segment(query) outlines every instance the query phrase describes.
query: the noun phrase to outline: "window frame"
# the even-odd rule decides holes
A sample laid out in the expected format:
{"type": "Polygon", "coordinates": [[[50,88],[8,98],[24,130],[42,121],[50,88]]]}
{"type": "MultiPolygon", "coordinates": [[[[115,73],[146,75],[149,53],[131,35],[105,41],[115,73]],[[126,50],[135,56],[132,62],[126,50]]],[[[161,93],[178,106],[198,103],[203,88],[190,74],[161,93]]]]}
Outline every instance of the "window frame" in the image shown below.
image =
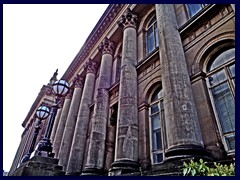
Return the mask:
{"type": "Polygon", "coordinates": [[[162,87],[160,86],[153,88],[151,95],[150,93],[149,108],[149,128],[150,146],[150,150],[151,164],[154,165],[160,164],[163,163],[166,158],[165,156],[165,152],[167,148],[167,143],[166,138],[167,140],[166,133],[166,129],[164,113],[164,107],[162,108],[161,109],[160,104],[161,102],[163,107],[164,106],[163,103],[164,98],[163,96],[160,98],[156,100],[152,101],[153,95],[157,92],[163,91],[162,87]],[[161,134],[161,143],[162,149],[158,149],[154,150],[153,147],[153,138],[154,132],[158,132],[159,130],[161,134]],[[152,116],[156,115],[157,114],[159,115],[161,119],[159,119],[160,123],[160,128],[156,129],[158,130],[153,130],[153,126],[152,121],[153,121],[152,116]],[[162,161],[160,162],[154,162],[154,154],[162,154],[162,161]],[[158,109],[158,111],[153,113],[152,114],[151,109],[153,105],[157,105],[158,109]],[[161,90],[159,91],[157,90],[161,90]]]}
{"type": "Polygon", "coordinates": [[[213,69],[208,71],[208,65],[214,61],[219,55],[227,51],[228,50],[235,48],[236,47],[230,47],[227,49],[223,49],[219,51],[218,51],[217,55],[214,56],[207,61],[204,67],[205,67],[204,70],[206,73],[206,82],[209,95],[214,114],[216,119],[216,123],[219,130],[220,136],[225,149],[228,154],[230,154],[235,153],[235,149],[237,148],[230,150],[226,140],[226,137],[234,136],[235,138],[235,133],[236,129],[234,127],[234,131],[224,133],[219,116],[219,115],[215,102],[215,100],[212,93],[212,89],[225,83],[229,86],[229,89],[234,101],[234,106],[235,104],[235,82],[232,80],[235,79],[235,74],[233,78],[231,75],[230,68],[232,65],[235,65],[235,61],[236,57],[233,58],[221,65],[213,69]],[[214,85],[210,85],[208,78],[214,74],[219,73],[217,72],[223,71],[226,77],[226,79],[214,85]]]}
{"type": "Polygon", "coordinates": [[[146,28],[146,55],[148,55],[155,51],[159,46],[159,36],[158,32],[157,19],[155,15],[148,21],[146,28]],[[153,49],[151,50],[149,50],[149,37],[148,32],[149,34],[150,29],[152,29],[153,39],[153,44],[150,45],[153,45],[153,49]],[[155,21],[154,19],[155,17],[155,21]]]}
{"type": "Polygon", "coordinates": [[[201,9],[194,14],[192,16],[191,10],[189,5],[193,5],[191,4],[186,4],[185,6],[187,13],[188,19],[190,19],[194,17],[198,14],[200,13],[198,12],[200,12],[209,4],[199,4],[201,5],[201,9]]]}

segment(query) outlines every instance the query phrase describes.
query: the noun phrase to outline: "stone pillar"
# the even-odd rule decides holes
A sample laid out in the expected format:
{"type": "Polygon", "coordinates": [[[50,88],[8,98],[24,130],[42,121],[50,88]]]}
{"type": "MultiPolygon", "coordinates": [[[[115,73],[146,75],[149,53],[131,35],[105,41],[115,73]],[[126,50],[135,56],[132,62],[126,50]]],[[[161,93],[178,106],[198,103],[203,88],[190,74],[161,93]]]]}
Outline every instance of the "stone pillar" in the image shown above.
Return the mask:
{"type": "Polygon", "coordinates": [[[30,134],[28,126],[24,131],[21,136],[21,141],[18,149],[13,162],[11,167],[9,171],[9,174],[11,174],[17,167],[21,159],[23,150],[26,142],[26,139],[28,135],[29,132],[30,134]]]}
{"type": "Polygon", "coordinates": [[[53,128],[50,139],[51,139],[51,142],[54,142],[55,137],[58,126],[60,119],[62,110],[62,106],[60,105],[59,104],[59,109],[57,111],[56,120],[55,120],[53,128]]]}
{"type": "Polygon", "coordinates": [[[70,106],[66,124],[65,127],[62,138],[62,140],[58,157],[59,159],[59,164],[61,164],[65,172],[67,165],[73,137],[76,123],[77,116],[81,99],[82,95],[83,79],[84,78],[78,75],[74,78],[74,82],[73,83],[75,87],[74,86],[74,90],[71,104],[70,106]]]}
{"type": "Polygon", "coordinates": [[[109,96],[108,89],[110,88],[111,80],[112,65],[113,57],[114,46],[112,42],[111,43],[106,37],[100,45],[98,50],[102,52],[102,57],[99,75],[99,83],[98,83],[96,99],[94,107],[91,133],[90,138],[90,142],[88,151],[86,164],[83,171],[83,175],[98,175],[103,174],[103,166],[104,164],[105,150],[106,132],[108,116],[109,104],[109,96]]]}
{"type": "Polygon", "coordinates": [[[118,113],[117,130],[115,152],[115,158],[110,171],[109,175],[118,175],[131,172],[137,171],[139,170],[138,159],[138,108],[137,97],[138,99],[137,74],[136,68],[137,62],[137,37],[136,28],[137,16],[133,14],[129,8],[126,13],[119,22],[119,26],[123,27],[123,42],[122,53],[121,70],[120,77],[119,100],[118,105],[119,109],[118,113]]]}
{"type": "Polygon", "coordinates": [[[70,88],[68,93],[66,97],[65,98],[64,103],[63,105],[61,114],[58,126],[55,136],[53,144],[53,153],[55,154],[54,157],[56,158],[60,157],[58,156],[60,147],[62,141],[63,135],[64,130],[67,118],[67,117],[69,110],[70,105],[72,96],[72,88],[70,88]]]}
{"type": "Polygon", "coordinates": [[[172,4],[155,4],[156,9],[157,23],[159,32],[160,46],[159,45],[160,58],[162,66],[162,82],[164,93],[164,103],[166,127],[168,149],[166,151],[165,155],[168,160],[170,159],[199,156],[205,154],[203,147],[203,142],[196,109],[193,97],[192,90],[184,53],[183,47],[178,29],[174,7],[172,4]]]}
{"type": "MultiPolygon", "coordinates": [[[[90,59],[87,63],[86,62],[85,68],[87,71],[86,77],[83,90],[82,97],[77,117],[77,120],[73,138],[68,164],[67,168],[66,175],[79,175],[81,172],[82,167],[83,163],[83,157],[85,149],[86,139],[86,135],[88,130],[89,120],[90,111],[89,106],[92,101],[94,89],[95,81],[95,76],[97,68],[97,63],[90,59]]],[[[67,161],[60,161],[58,162],[62,165],[66,165],[67,161]]]]}

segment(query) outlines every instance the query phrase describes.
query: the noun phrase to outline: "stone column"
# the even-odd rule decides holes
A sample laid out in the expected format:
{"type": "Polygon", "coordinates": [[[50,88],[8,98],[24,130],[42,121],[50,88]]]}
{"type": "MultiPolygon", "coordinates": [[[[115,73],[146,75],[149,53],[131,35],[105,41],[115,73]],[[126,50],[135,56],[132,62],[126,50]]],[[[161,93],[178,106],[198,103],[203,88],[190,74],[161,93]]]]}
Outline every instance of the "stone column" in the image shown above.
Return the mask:
{"type": "Polygon", "coordinates": [[[103,174],[103,166],[104,164],[105,150],[106,132],[108,116],[109,104],[109,96],[108,89],[110,88],[111,80],[112,65],[113,57],[114,46],[112,42],[105,38],[103,42],[100,44],[99,49],[102,53],[102,57],[99,75],[99,81],[96,94],[97,92],[94,108],[92,122],[92,127],[90,137],[90,142],[88,150],[87,159],[82,175],[98,175],[103,174]]]}
{"type": "Polygon", "coordinates": [[[58,126],[55,136],[53,144],[53,153],[55,154],[54,157],[57,158],[59,157],[59,151],[63,136],[63,134],[67,118],[71,101],[72,95],[72,88],[70,88],[68,93],[66,97],[65,98],[64,103],[63,105],[61,114],[58,126]]]}
{"type": "MultiPolygon", "coordinates": [[[[68,164],[67,168],[66,175],[79,175],[81,172],[82,167],[83,163],[83,157],[85,149],[86,139],[86,135],[88,130],[89,120],[90,111],[89,106],[92,101],[94,89],[95,81],[95,76],[97,68],[97,63],[90,59],[87,63],[86,62],[85,68],[87,72],[83,90],[82,97],[77,117],[77,120],[73,138],[68,164]]],[[[62,165],[64,162],[64,166],[67,162],[67,161],[63,162],[63,161],[58,162],[62,165]]]]}
{"type": "Polygon", "coordinates": [[[58,157],[59,157],[59,164],[61,164],[65,172],[67,165],[73,137],[76,123],[77,116],[81,99],[82,95],[83,80],[85,79],[79,75],[77,75],[74,79],[74,90],[71,104],[70,106],[66,124],[65,127],[62,138],[62,140],[58,157]]]}
{"type": "Polygon", "coordinates": [[[119,26],[123,27],[123,44],[122,51],[121,70],[120,77],[119,100],[118,105],[119,109],[118,113],[117,130],[115,152],[115,158],[111,168],[109,175],[118,175],[123,174],[127,172],[133,172],[139,170],[138,159],[138,108],[137,97],[138,99],[137,74],[136,68],[137,62],[137,37],[136,28],[137,16],[133,14],[129,8],[126,13],[119,22],[119,26]]]}
{"type": "Polygon", "coordinates": [[[160,46],[159,45],[160,58],[162,66],[162,81],[164,93],[164,103],[166,127],[168,149],[166,151],[165,155],[167,159],[173,159],[179,157],[183,158],[185,157],[200,156],[206,153],[203,148],[203,142],[196,109],[193,97],[192,90],[184,53],[183,47],[178,29],[174,7],[172,4],[155,4],[156,9],[157,23],[159,32],[160,46]]]}
{"type": "Polygon", "coordinates": [[[53,128],[50,139],[51,139],[51,142],[54,142],[55,137],[58,126],[60,119],[62,110],[62,106],[60,105],[59,104],[59,109],[57,111],[56,119],[54,123],[53,128]]]}

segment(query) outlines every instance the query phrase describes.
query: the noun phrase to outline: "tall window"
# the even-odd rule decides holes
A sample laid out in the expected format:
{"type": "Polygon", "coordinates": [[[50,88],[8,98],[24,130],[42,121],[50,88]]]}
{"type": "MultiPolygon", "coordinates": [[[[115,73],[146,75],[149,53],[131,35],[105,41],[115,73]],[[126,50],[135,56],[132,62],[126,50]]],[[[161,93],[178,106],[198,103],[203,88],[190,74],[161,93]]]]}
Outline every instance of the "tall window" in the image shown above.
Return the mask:
{"type": "Polygon", "coordinates": [[[158,30],[157,26],[156,17],[153,17],[149,23],[147,27],[147,54],[148,54],[155,50],[159,45],[158,34],[158,30]]]}
{"type": "Polygon", "coordinates": [[[163,101],[163,92],[161,88],[158,88],[153,94],[151,99],[150,112],[150,119],[151,139],[151,144],[152,160],[153,164],[159,163],[163,161],[164,157],[164,152],[166,145],[166,137],[164,132],[165,132],[164,112],[163,101]],[[164,140],[165,138],[165,141],[162,140],[164,140]]]}
{"type": "Polygon", "coordinates": [[[218,125],[220,130],[222,134],[224,144],[227,151],[230,152],[235,150],[235,92],[235,48],[233,48],[223,52],[219,55],[212,61],[208,63],[207,70],[207,79],[212,99],[212,103],[218,120],[218,125]]]}
{"type": "Polygon", "coordinates": [[[195,15],[204,8],[207,4],[187,4],[188,11],[189,15],[190,18],[194,16],[195,15]]]}

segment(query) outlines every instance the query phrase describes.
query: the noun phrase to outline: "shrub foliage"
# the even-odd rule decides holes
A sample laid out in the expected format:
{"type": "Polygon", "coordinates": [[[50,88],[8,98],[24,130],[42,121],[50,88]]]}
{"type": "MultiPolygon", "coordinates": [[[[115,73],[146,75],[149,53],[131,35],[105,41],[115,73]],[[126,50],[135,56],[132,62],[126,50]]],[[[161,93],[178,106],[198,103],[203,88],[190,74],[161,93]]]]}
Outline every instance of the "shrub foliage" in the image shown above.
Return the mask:
{"type": "Polygon", "coordinates": [[[188,163],[184,162],[183,175],[184,176],[235,176],[235,162],[230,164],[231,165],[225,165],[218,163],[214,162],[214,167],[210,167],[201,159],[200,158],[199,162],[195,162],[192,160],[188,163]]]}

